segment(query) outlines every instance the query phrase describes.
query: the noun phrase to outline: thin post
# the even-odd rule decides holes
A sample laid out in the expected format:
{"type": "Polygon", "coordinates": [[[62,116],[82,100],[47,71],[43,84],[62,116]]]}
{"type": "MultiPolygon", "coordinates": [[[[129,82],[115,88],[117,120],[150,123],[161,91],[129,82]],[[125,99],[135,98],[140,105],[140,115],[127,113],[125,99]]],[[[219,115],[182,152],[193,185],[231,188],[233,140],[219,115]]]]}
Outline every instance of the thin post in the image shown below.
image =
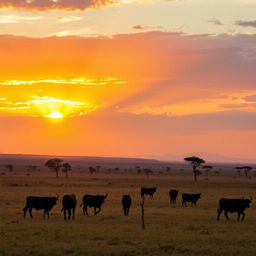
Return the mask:
{"type": "Polygon", "coordinates": [[[145,227],[144,214],[144,197],[142,197],[141,200],[141,220],[142,228],[144,231],[145,227]]]}

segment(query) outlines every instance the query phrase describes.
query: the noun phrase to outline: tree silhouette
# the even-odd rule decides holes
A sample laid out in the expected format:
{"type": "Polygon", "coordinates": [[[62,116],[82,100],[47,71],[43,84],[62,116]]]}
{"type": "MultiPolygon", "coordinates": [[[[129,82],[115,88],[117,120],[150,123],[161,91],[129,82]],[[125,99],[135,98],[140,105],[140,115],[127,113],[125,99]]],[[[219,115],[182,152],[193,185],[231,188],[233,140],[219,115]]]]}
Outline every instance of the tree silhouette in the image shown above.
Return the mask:
{"type": "Polygon", "coordinates": [[[5,164],[5,168],[6,168],[10,171],[8,172],[12,172],[14,168],[15,167],[11,164],[7,164],[6,166],[5,164]]]}
{"type": "Polygon", "coordinates": [[[248,166],[243,166],[242,168],[244,172],[245,177],[249,178],[248,173],[249,175],[249,173],[252,169],[252,167],[248,166]]]}
{"type": "Polygon", "coordinates": [[[201,164],[205,163],[205,161],[204,160],[200,158],[195,156],[190,156],[192,157],[188,157],[184,158],[184,160],[190,163],[193,169],[194,177],[194,181],[198,180],[197,179],[197,176],[200,175],[197,168],[201,166],[201,164]]]}
{"type": "Polygon", "coordinates": [[[63,164],[62,167],[62,173],[63,171],[66,175],[67,178],[68,176],[68,171],[69,173],[72,169],[69,163],[67,163],[67,162],[63,164]]]}
{"type": "Polygon", "coordinates": [[[149,168],[145,168],[144,170],[143,168],[143,171],[146,175],[148,178],[150,173],[151,174],[154,172],[150,169],[149,168]]]}
{"type": "Polygon", "coordinates": [[[96,173],[96,169],[94,167],[90,166],[88,167],[89,171],[90,174],[96,173]]]}
{"type": "Polygon", "coordinates": [[[208,178],[210,170],[214,169],[213,168],[213,167],[209,165],[206,165],[202,167],[205,171],[206,173],[206,177],[208,178]]]}
{"type": "Polygon", "coordinates": [[[48,160],[45,164],[45,166],[54,171],[55,171],[56,175],[56,177],[58,177],[59,171],[62,166],[62,164],[63,160],[61,159],[56,158],[48,160]]]}

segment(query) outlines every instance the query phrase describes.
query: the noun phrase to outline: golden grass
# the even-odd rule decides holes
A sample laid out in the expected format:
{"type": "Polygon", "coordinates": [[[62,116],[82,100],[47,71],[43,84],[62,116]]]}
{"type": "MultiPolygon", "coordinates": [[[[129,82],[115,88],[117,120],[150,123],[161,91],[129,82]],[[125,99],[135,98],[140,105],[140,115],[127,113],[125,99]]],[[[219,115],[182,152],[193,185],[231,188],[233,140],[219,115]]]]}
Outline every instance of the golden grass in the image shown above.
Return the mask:
{"type": "Polygon", "coordinates": [[[209,181],[201,179],[195,184],[192,176],[153,176],[149,178],[138,175],[73,174],[70,178],[55,178],[50,173],[43,175],[34,173],[30,176],[21,175],[1,175],[1,196],[0,200],[1,216],[1,240],[0,255],[20,255],[25,256],[30,255],[43,256],[56,255],[121,256],[153,255],[201,255],[230,256],[234,255],[245,256],[256,256],[256,208],[254,202],[251,208],[246,210],[245,222],[237,222],[235,213],[230,215],[230,221],[226,221],[222,215],[220,223],[216,221],[217,202],[220,197],[255,197],[256,187],[255,179],[224,177],[211,177],[209,181]],[[83,216],[81,207],[77,208],[75,221],[64,221],[61,212],[61,202],[52,210],[50,219],[42,219],[42,212],[33,211],[34,219],[27,218],[23,219],[22,213],[26,196],[30,195],[47,196],[58,194],[62,196],[66,194],[76,193],[80,205],[82,197],[85,193],[97,194],[107,192],[109,195],[100,215],[92,216],[93,210],[89,209],[90,216],[83,216]],[[176,206],[170,205],[168,195],[169,188],[175,188],[181,192],[202,192],[202,197],[198,202],[198,208],[181,208],[180,195],[176,206]],[[145,205],[145,216],[146,228],[143,232],[140,223],[140,198],[139,193],[141,185],[148,186],[158,186],[154,200],[146,198],[145,205]],[[121,208],[121,193],[130,193],[133,198],[133,202],[129,217],[124,217],[121,208]]]}

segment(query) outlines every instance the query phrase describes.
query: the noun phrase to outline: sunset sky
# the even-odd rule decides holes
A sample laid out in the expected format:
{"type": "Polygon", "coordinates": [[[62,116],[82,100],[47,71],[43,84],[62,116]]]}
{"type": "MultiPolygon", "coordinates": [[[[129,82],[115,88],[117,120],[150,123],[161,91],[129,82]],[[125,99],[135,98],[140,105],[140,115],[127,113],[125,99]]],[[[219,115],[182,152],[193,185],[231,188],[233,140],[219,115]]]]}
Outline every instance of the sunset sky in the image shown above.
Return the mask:
{"type": "Polygon", "coordinates": [[[182,155],[197,152],[205,152],[240,158],[256,158],[256,0],[97,0],[0,0],[0,153],[14,153],[111,156],[153,156],[158,157],[169,154],[182,155]]]}

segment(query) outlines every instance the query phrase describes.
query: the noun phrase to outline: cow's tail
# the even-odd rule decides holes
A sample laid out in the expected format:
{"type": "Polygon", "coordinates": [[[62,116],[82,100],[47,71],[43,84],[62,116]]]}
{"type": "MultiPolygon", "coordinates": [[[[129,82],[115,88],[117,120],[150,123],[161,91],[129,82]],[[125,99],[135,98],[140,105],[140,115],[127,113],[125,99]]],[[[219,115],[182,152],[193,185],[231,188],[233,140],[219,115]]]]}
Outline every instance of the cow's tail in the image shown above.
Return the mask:
{"type": "Polygon", "coordinates": [[[80,206],[81,208],[83,205],[83,203],[81,203],[80,206]]]}

